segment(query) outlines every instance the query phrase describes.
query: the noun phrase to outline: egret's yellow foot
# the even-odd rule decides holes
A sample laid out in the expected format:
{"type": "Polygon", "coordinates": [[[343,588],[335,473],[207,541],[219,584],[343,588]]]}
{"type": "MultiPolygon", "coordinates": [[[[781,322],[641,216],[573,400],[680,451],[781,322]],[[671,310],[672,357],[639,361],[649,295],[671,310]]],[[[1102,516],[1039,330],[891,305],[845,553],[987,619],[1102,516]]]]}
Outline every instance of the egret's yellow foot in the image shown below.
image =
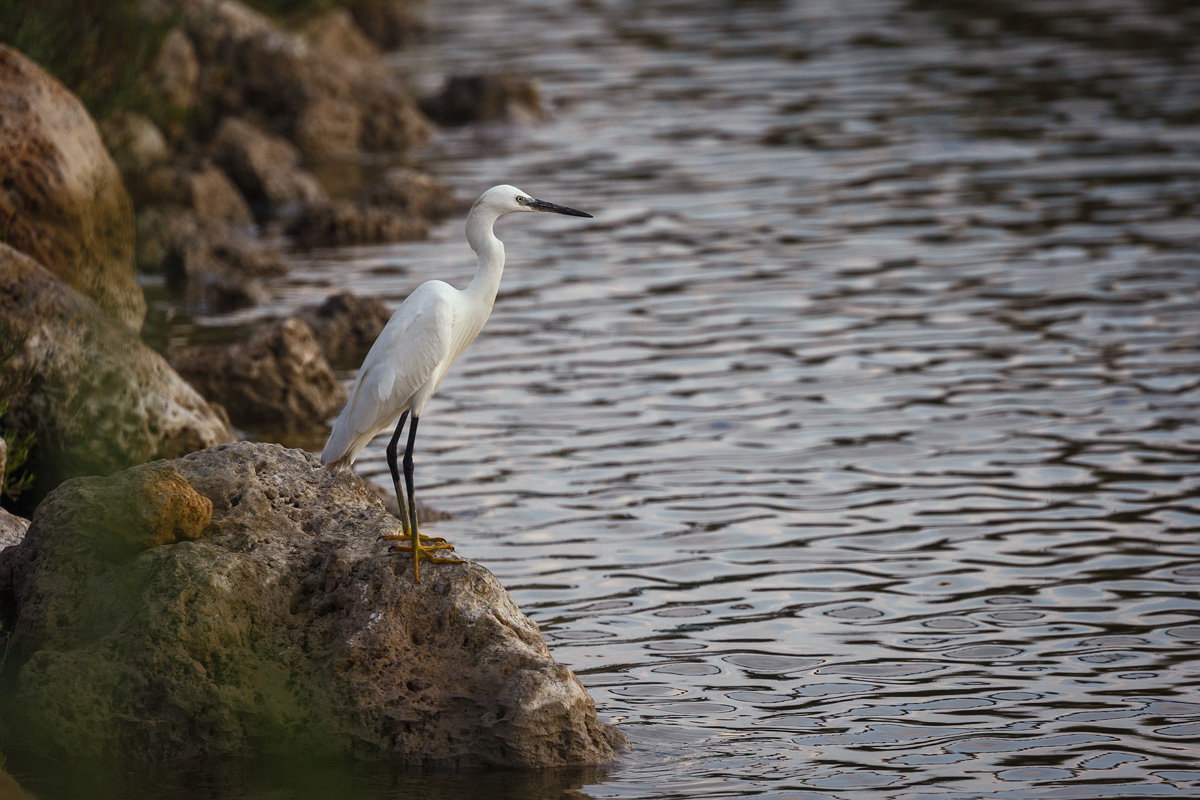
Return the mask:
{"type": "MultiPolygon", "coordinates": [[[[461,564],[466,562],[460,559],[444,558],[432,555],[432,551],[454,549],[452,545],[441,540],[441,544],[424,545],[419,543],[415,544],[395,545],[390,549],[394,552],[413,552],[414,581],[419,582],[419,560],[424,559],[433,564],[461,564]]],[[[390,538],[400,538],[398,537],[386,537],[390,538]]]]}

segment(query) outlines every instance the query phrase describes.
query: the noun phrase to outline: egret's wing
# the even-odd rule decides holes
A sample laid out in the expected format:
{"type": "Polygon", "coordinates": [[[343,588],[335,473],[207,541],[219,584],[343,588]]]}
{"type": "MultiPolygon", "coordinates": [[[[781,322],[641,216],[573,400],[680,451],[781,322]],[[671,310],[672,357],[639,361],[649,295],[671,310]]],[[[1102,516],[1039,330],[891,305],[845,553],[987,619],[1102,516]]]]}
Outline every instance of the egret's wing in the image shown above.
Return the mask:
{"type": "Polygon", "coordinates": [[[322,456],[323,463],[329,464],[338,461],[351,462],[371,438],[394,421],[409,405],[416,392],[433,378],[439,366],[450,354],[452,343],[453,303],[452,288],[440,282],[429,282],[417,288],[393,315],[367,354],[350,393],[350,398],[334,426],[322,456]]]}

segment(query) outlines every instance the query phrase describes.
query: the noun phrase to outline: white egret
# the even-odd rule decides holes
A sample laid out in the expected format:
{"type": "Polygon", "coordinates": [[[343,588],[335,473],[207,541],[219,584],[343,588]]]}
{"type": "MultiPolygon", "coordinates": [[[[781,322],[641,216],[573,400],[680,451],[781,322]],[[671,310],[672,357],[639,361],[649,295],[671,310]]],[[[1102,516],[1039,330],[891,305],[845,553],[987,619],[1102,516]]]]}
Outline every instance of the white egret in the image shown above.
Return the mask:
{"type": "Polygon", "coordinates": [[[434,557],[431,551],[453,548],[443,540],[419,535],[414,489],[414,445],[418,422],[426,404],[456,360],[482,329],[494,305],[505,262],[504,246],[492,229],[497,218],[510,213],[538,211],[585,217],[591,214],[539,200],[511,185],[500,185],[487,190],[476,200],[467,217],[466,237],[478,260],[477,274],[463,291],[436,279],[420,285],[396,310],[366,356],[350,392],[350,398],[333,427],[321,461],[332,470],[351,465],[366,445],[380,432],[395,423],[395,430],[386,452],[400,511],[403,534],[383,538],[410,542],[393,548],[413,552],[414,579],[419,582],[419,562],[422,557],[433,563],[463,563],[456,559],[434,557]],[[411,420],[403,462],[407,503],[401,491],[397,455],[399,438],[411,411],[411,420]]]}

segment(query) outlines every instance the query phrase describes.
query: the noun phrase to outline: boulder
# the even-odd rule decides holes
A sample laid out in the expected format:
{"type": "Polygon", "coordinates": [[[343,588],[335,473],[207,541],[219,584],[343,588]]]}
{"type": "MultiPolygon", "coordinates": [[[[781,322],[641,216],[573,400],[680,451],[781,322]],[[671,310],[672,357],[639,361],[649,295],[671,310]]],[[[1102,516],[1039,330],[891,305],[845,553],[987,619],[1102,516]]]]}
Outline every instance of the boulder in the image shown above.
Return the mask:
{"type": "Polygon", "coordinates": [[[10,408],[5,423],[18,432],[34,432],[35,440],[27,464],[35,479],[32,489],[21,495],[21,503],[35,502],[64,480],[81,475],[104,475],[157,458],[172,457],[233,439],[226,418],[193,389],[131,331],[102,312],[92,301],[75,291],[30,258],[5,245],[0,245],[0,317],[26,338],[18,355],[0,368],[10,370],[33,369],[27,397],[10,408]]]}
{"type": "Polygon", "coordinates": [[[0,196],[1,241],[31,256],[71,287],[90,298],[100,309],[132,330],[139,330],[145,315],[145,300],[135,278],[133,209],[116,165],[106,150],[97,127],[77,98],[38,66],[8,46],[0,45],[0,196]]]}
{"type": "Polygon", "coordinates": [[[259,219],[269,218],[290,206],[323,201],[327,199],[323,188],[314,176],[300,168],[300,153],[291,143],[281,137],[270,134],[241,118],[225,118],[214,134],[210,149],[213,160],[222,167],[248,200],[259,219]]]}
{"type": "Polygon", "coordinates": [[[241,443],[214,448],[103,480],[71,481],[45,500],[21,546],[0,551],[0,601],[5,629],[12,630],[0,714],[20,729],[33,747],[71,759],[105,757],[150,760],[269,755],[384,758],[409,764],[537,767],[611,762],[625,737],[597,719],[593,702],[570,670],[554,661],[540,633],[488,571],[475,564],[427,565],[415,583],[410,560],[378,540],[399,526],[353,471],[328,472],[313,455],[270,444],[241,443]],[[204,507],[173,473],[212,505],[211,522],[202,526],[204,507]],[[168,507],[156,513],[141,510],[161,502],[168,507]]]}
{"type": "Polygon", "coordinates": [[[312,330],[326,359],[336,368],[352,369],[358,367],[392,315],[385,302],[376,297],[360,297],[350,292],[342,292],[331,296],[320,304],[307,306],[299,310],[298,315],[312,330]]]}
{"type": "Polygon", "coordinates": [[[232,345],[197,345],[176,349],[170,356],[176,369],[204,395],[220,402],[238,424],[268,424],[284,428],[292,428],[324,420],[338,412],[347,399],[346,393],[324,357],[311,329],[301,319],[289,318],[260,331],[245,342],[232,345]]]}
{"type": "Polygon", "coordinates": [[[528,123],[538,121],[546,117],[537,83],[507,74],[480,74],[476,75],[450,77],[439,94],[421,101],[420,108],[432,119],[439,124],[451,126],[482,122],[528,123]]]}

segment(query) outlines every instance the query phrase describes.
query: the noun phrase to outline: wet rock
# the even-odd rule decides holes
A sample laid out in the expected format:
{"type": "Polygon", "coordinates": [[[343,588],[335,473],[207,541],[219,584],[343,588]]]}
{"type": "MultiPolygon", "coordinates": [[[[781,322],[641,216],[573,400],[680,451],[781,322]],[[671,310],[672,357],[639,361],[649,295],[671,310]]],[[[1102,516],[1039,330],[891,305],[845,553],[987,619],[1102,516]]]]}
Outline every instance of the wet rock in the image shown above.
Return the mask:
{"type": "Polygon", "coordinates": [[[546,117],[537,83],[506,74],[488,75],[456,76],[449,78],[439,94],[421,101],[420,108],[438,124],[452,126],[478,122],[498,122],[525,123],[538,121],[546,117]]]}
{"type": "Polygon", "coordinates": [[[357,198],[360,202],[377,206],[389,206],[412,215],[432,220],[438,220],[450,215],[459,205],[452,188],[447,184],[426,174],[402,167],[395,167],[384,172],[378,179],[361,190],[357,198]]]}
{"type": "Polygon", "coordinates": [[[176,369],[204,395],[222,403],[233,419],[241,423],[267,423],[289,427],[323,420],[336,413],[347,399],[345,390],[337,380],[309,326],[297,318],[289,318],[255,334],[249,341],[229,346],[200,345],[181,348],[172,353],[171,360],[176,369]]]}
{"type": "Polygon", "coordinates": [[[427,26],[420,11],[420,4],[409,0],[343,0],[343,4],[349,11],[360,29],[378,45],[386,50],[394,50],[404,43],[411,42],[426,32],[427,26]]]}
{"type": "Polygon", "coordinates": [[[343,292],[328,297],[323,303],[302,308],[297,315],[312,329],[326,359],[334,366],[340,368],[354,368],[358,366],[390,318],[391,312],[383,301],[375,297],[360,297],[350,292],[343,292]]]}
{"type": "Polygon", "coordinates": [[[135,278],[133,210],[117,168],[104,146],[98,129],[78,99],[37,65],[10,47],[0,44],[0,186],[0,218],[3,222],[4,242],[31,256],[77,291],[92,299],[100,309],[133,330],[139,329],[145,314],[145,300],[135,278]]]}
{"type": "Polygon", "coordinates": [[[157,458],[172,457],[233,439],[226,419],[134,334],[31,259],[5,245],[0,245],[0,315],[15,331],[28,335],[20,353],[3,368],[16,370],[32,368],[34,376],[25,399],[10,409],[6,421],[18,433],[33,432],[36,438],[27,463],[36,480],[20,502],[36,501],[64,480],[81,475],[104,475],[157,458]]]}
{"type": "Polygon", "coordinates": [[[245,120],[237,118],[225,118],[214,135],[210,150],[214,161],[223,168],[248,200],[260,219],[270,217],[289,206],[324,201],[327,195],[316,178],[299,167],[300,153],[289,141],[261,130],[245,120]]]}
{"type": "Polygon", "coordinates": [[[181,28],[174,28],[168,32],[164,38],[152,71],[153,84],[163,99],[170,105],[178,109],[189,110],[197,104],[200,67],[195,48],[189,36],[181,28]]]}
{"type": "Polygon", "coordinates": [[[107,119],[100,128],[105,143],[122,173],[128,175],[140,175],[169,158],[170,149],[164,135],[150,119],[140,114],[129,112],[116,112],[107,119]]]}
{"type": "Polygon", "coordinates": [[[306,205],[288,223],[285,229],[299,246],[307,248],[343,246],[419,240],[427,236],[429,228],[428,220],[389,208],[342,200],[306,205]]]}
{"type": "Polygon", "coordinates": [[[198,533],[190,526],[172,542],[133,553],[123,543],[147,539],[139,516],[115,531],[98,496],[125,504],[127,476],[68,484],[45,501],[21,546],[0,552],[6,630],[13,630],[2,711],[39,749],[76,758],[103,755],[152,760],[271,754],[372,757],[418,764],[548,766],[611,761],[625,737],[597,720],[593,703],[570,670],[554,662],[540,634],[489,572],[475,564],[429,566],[415,584],[408,559],[390,553],[378,536],[398,530],[396,522],[353,472],[327,472],[311,454],[267,444],[240,443],[211,449],[143,470],[173,467],[195,491],[212,502],[212,522],[198,533]]]}

